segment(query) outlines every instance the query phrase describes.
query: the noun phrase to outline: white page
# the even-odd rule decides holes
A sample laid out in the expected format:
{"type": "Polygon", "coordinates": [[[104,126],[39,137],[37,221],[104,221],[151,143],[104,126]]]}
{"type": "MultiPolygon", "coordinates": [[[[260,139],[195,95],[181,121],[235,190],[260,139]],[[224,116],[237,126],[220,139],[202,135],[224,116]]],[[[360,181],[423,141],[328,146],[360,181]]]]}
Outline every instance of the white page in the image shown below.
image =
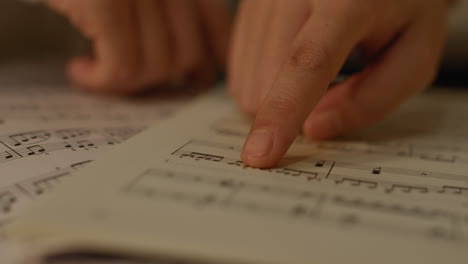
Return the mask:
{"type": "MultiPolygon", "coordinates": [[[[3,225],[11,223],[22,210],[28,207],[41,196],[49,193],[54,187],[104,153],[112,149],[117,145],[145,129],[149,125],[169,117],[190,98],[178,96],[174,93],[146,96],[128,99],[107,97],[81,93],[67,84],[56,63],[43,63],[39,64],[15,63],[0,67],[0,242],[6,239],[2,232],[3,225]]],[[[0,250],[9,251],[4,243],[0,243],[0,250]]]]}
{"type": "Polygon", "coordinates": [[[466,122],[468,95],[463,91],[431,92],[412,101],[384,123],[354,136],[354,140],[310,143],[300,138],[277,169],[267,170],[246,169],[239,160],[240,151],[248,125],[238,115],[234,105],[222,94],[208,95],[173,118],[130,140],[90,167],[28,213],[12,227],[11,234],[20,240],[39,244],[55,240],[69,242],[77,248],[173,257],[181,259],[218,263],[286,263],[290,264],[321,263],[464,263],[468,255],[467,181],[468,177],[466,122]]]}

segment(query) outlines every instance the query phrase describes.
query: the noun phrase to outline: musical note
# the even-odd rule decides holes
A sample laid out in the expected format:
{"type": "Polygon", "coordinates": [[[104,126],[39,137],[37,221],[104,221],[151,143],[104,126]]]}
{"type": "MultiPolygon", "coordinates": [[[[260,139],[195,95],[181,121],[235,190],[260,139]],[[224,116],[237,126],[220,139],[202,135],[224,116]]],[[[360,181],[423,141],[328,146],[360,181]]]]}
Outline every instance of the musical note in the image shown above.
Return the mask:
{"type": "Polygon", "coordinates": [[[317,167],[324,167],[324,166],[326,162],[327,161],[322,160],[320,161],[319,161],[314,165],[317,167]]]}
{"type": "Polygon", "coordinates": [[[6,137],[0,137],[0,140],[4,143],[10,146],[15,147],[16,147],[29,144],[35,144],[48,140],[51,136],[50,132],[44,131],[33,131],[35,132],[30,132],[11,135],[6,137]]]}
{"type": "Polygon", "coordinates": [[[386,192],[388,193],[393,192],[397,190],[400,190],[405,193],[409,193],[414,191],[424,194],[429,192],[429,188],[427,187],[416,186],[399,184],[391,184],[390,186],[386,188],[386,192]]]}
{"type": "Polygon", "coordinates": [[[348,183],[352,186],[365,186],[369,189],[375,189],[378,187],[378,183],[374,181],[357,179],[341,176],[343,177],[335,176],[334,179],[336,184],[341,184],[348,183]]]}
{"type": "Polygon", "coordinates": [[[229,162],[226,164],[239,167],[245,167],[245,166],[244,162],[238,160],[238,161],[233,162],[229,162]]]}
{"type": "Polygon", "coordinates": [[[447,193],[452,193],[458,195],[464,194],[468,194],[468,187],[449,186],[442,186],[442,189],[439,191],[442,193],[449,192],[447,193]]]}
{"type": "Polygon", "coordinates": [[[41,146],[39,145],[34,145],[36,146],[32,146],[25,148],[28,150],[27,155],[29,156],[41,154],[45,153],[46,150],[41,146]]]}
{"type": "MultiPolygon", "coordinates": [[[[293,189],[287,187],[268,184],[258,184],[242,178],[242,182],[236,179],[194,174],[169,172],[157,169],[152,169],[145,172],[122,190],[128,195],[136,195],[160,201],[179,203],[201,208],[215,210],[236,210],[273,217],[287,218],[291,217],[298,220],[307,221],[324,221],[328,223],[334,221],[344,228],[354,227],[365,228],[367,221],[374,219],[368,214],[385,214],[389,217],[397,217],[410,218],[414,221],[430,221],[439,226],[450,226],[455,219],[466,219],[462,212],[456,212],[442,208],[434,208],[422,206],[377,199],[368,199],[364,196],[354,195],[343,193],[331,195],[325,191],[293,189]],[[177,182],[177,185],[171,184],[162,184],[160,180],[177,182]],[[337,208],[344,210],[342,214],[336,214],[337,208]],[[225,189],[229,192],[220,192],[217,188],[225,189]],[[278,200],[285,205],[277,204],[278,200]],[[334,208],[331,212],[329,208],[334,208]]],[[[451,241],[459,241],[457,237],[439,237],[439,239],[447,239],[451,241]]],[[[420,236],[427,236],[427,230],[422,228],[420,236]]],[[[388,226],[381,230],[387,230],[388,226]]],[[[378,221],[373,223],[379,225],[378,221]]]]}
{"type": "Polygon", "coordinates": [[[60,138],[63,140],[66,140],[78,138],[88,137],[92,134],[92,130],[90,129],[61,129],[63,130],[58,130],[55,132],[58,136],[60,138]]]}
{"type": "MultiPolygon", "coordinates": [[[[213,124],[231,113],[234,107],[217,94],[213,100],[208,96],[164,125],[148,131],[101,161],[97,168],[85,171],[88,176],[73,182],[74,186],[66,186],[58,193],[68,201],[53,201],[28,216],[17,229],[20,235],[40,237],[43,231],[38,220],[46,219],[52,232],[65,232],[70,237],[94,237],[96,230],[106,228],[109,241],[124,243],[129,236],[123,236],[119,230],[128,230],[146,253],[156,252],[177,244],[179,252],[194,252],[191,238],[204,237],[204,243],[199,256],[223,260],[223,256],[210,249],[219,245],[220,229],[227,245],[239,245],[234,248],[222,247],[222,252],[232,256],[246,256],[245,262],[260,260],[267,262],[304,263],[316,258],[326,263],[326,256],[353,255],[359,262],[362,248],[373,248],[377,252],[387,252],[389,248],[397,250],[386,255],[386,260],[429,259],[420,255],[428,252],[447,253],[437,258],[452,262],[465,257],[467,243],[466,196],[457,194],[460,190],[449,187],[464,188],[468,186],[463,153],[453,153],[468,148],[464,145],[450,153],[443,152],[444,156],[457,155],[455,164],[437,160],[424,160],[419,154],[442,153],[434,147],[422,148],[425,142],[436,142],[437,136],[421,139],[432,131],[418,135],[393,133],[394,129],[387,128],[389,139],[362,142],[336,141],[322,148],[316,143],[301,142],[292,146],[278,167],[268,170],[249,168],[239,160],[243,139],[214,131],[213,124]],[[330,240],[334,247],[323,247],[317,251],[310,251],[303,243],[319,244],[330,240]],[[119,217],[108,217],[98,222],[92,215],[101,208],[119,217]],[[457,236],[429,237],[430,228],[439,228],[457,236]],[[127,159],[131,149],[138,162],[129,162],[125,171],[115,164],[127,159]],[[258,256],[250,245],[238,242],[250,239],[265,248],[258,256]],[[169,243],[157,234],[181,233],[169,243]],[[280,230],[281,242],[271,239],[280,230]],[[413,244],[418,244],[415,255],[411,252],[413,244]],[[77,222],[81,225],[80,234],[76,233],[77,222]],[[84,197],[78,186],[88,191],[84,197]],[[300,253],[286,256],[284,252],[300,253]],[[286,250],[277,251],[280,245],[286,250]],[[95,184],[97,176],[100,184],[95,184]]],[[[238,122],[229,131],[239,131],[249,127],[238,122]]],[[[383,258],[373,255],[375,262],[383,258]]],[[[66,141],[75,149],[75,143],[66,141]]],[[[418,107],[417,112],[427,114],[418,107]]],[[[102,138],[115,138],[108,134],[102,138]]],[[[417,126],[424,122],[417,119],[417,126]]],[[[374,252],[366,252],[366,258],[374,252]]]]}
{"type": "Polygon", "coordinates": [[[377,175],[381,174],[381,172],[382,168],[380,167],[376,168],[375,167],[372,171],[372,174],[377,175]]]}
{"type": "Polygon", "coordinates": [[[11,151],[3,151],[5,152],[0,152],[0,163],[7,161],[8,161],[22,157],[18,155],[18,153],[11,151]]]}
{"type": "Polygon", "coordinates": [[[73,164],[70,166],[71,168],[76,170],[86,167],[90,162],[91,164],[92,160],[87,160],[85,161],[73,164]]]}
{"type": "Polygon", "coordinates": [[[312,180],[317,178],[318,177],[318,173],[314,173],[300,170],[285,168],[281,169],[275,170],[269,170],[269,171],[286,176],[291,176],[295,177],[304,176],[309,180],[312,180]]]}
{"type": "Polygon", "coordinates": [[[192,152],[188,154],[184,154],[180,155],[180,158],[184,158],[186,157],[191,158],[197,161],[203,160],[207,161],[211,161],[218,162],[223,160],[225,158],[221,156],[212,155],[203,153],[194,152],[192,152]]]}
{"type": "Polygon", "coordinates": [[[11,212],[12,208],[12,206],[16,203],[17,199],[15,195],[14,195],[9,191],[5,191],[7,192],[0,193],[0,211],[4,213],[8,213],[11,212]]]}
{"type": "Polygon", "coordinates": [[[92,142],[88,140],[79,140],[81,141],[77,141],[76,144],[77,147],[83,149],[87,149],[95,147],[95,144],[92,142]]]}
{"type": "Polygon", "coordinates": [[[34,181],[32,184],[34,191],[35,195],[41,195],[48,191],[52,190],[53,187],[60,183],[62,178],[67,177],[71,175],[71,173],[67,171],[63,171],[65,172],[59,172],[58,174],[34,181]]]}

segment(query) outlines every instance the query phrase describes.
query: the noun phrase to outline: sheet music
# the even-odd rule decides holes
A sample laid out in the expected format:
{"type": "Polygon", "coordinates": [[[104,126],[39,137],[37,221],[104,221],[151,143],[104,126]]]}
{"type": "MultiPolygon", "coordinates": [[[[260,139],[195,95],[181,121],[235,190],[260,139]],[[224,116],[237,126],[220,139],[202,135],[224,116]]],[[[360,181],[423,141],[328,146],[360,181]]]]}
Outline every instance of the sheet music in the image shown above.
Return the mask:
{"type": "MultiPolygon", "coordinates": [[[[176,94],[150,95],[127,99],[98,96],[80,93],[68,85],[54,63],[29,64],[19,63],[0,67],[0,242],[6,239],[2,229],[4,225],[12,222],[18,214],[41,196],[49,193],[53,188],[98,157],[129,138],[141,132],[149,125],[169,117],[178,109],[184,105],[188,98],[176,94]]],[[[6,251],[4,243],[0,243],[0,250],[6,251]]]]}
{"type": "Polygon", "coordinates": [[[299,138],[278,167],[266,171],[245,167],[239,157],[243,141],[249,126],[226,96],[218,93],[208,95],[177,115],[119,146],[116,150],[92,165],[34,208],[10,229],[16,239],[38,243],[53,240],[66,241],[79,248],[172,257],[209,263],[275,263],[304,264],[313,261],[319,263],[464,263],[468,255],[468,146],[467,133],[468,93],[459,91],[429,91],[413,100],[387,120],[376,126],[341,140],[326,142],[312,142],[299,138]]]}

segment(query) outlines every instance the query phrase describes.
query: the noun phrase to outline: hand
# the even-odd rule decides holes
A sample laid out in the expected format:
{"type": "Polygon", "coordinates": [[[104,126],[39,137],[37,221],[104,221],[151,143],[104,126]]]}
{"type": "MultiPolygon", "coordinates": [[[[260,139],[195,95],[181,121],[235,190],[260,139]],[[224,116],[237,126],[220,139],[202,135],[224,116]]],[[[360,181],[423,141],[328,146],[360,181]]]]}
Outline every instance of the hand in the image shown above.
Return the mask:
{"type": "Polygon", "coordinates": [[[448,7],[448,0],[398,0],[386,1],[364,0],[270,0],[266,1],[243,1],[236,27],[229,71],[230,77],[229,91],[244,112],[255,116],[255,120],[243,150],[242,159],[247,165],[255,167],[270,167],[275,165],[285,154],[301,129],[308,138],[316,140],[330,138],[371,124],[383,118],[405,100],[430,84],[436,74],[444,45],[448,7]],[[368,60],[365,69],[339,84],[328,88],[347,58],[356,47],[368,60]]]}
{"type": "Polygon", "coordinates": [[[192,73],[205,70],[209,66],[214,69],[215,57],[221,64],[224,60],[229,35],[230,23],[230,14],[225,1],[218,0],[60,0],[46,0],[49,6],[68,17],[81,32],[93,42],[93,57],[82,57],[72,60],[68,68],[69,77],[81,87],[94,91],[116,93],[133,93],[138,92],[150,86],[175,82],[182,80],[192,73]]]}

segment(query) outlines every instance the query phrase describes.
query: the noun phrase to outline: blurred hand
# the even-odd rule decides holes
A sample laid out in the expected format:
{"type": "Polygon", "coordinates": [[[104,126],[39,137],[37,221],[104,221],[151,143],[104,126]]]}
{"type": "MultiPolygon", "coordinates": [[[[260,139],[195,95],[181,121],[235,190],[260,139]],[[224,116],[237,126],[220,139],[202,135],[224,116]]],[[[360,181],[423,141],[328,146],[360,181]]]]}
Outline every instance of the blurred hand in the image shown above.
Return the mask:
{"type": "Polygon", "coordinates": [[[369,125],[383,118],[405,100],[430,84],[436,74],[444,44],[448,4],[448,0],[397,0],[387,1],[365,0],[269,0],[265,1],[243,1],[236,27],[230,65],[230,93],[243,111],[256,117],[242,154],[242,159],[247,165],[255,167],[272,167],[280,160],[301,130],[310,139],[325,139],[369,125]],[[368,62],[365,69],[341,83],[328,88],[350,54],[356,47],[368,62]]]}
{"type": "Polygon", "coordinates": [[[192,74],[213,70],[216,62],[223,63],[229,36],[230,22],[230,14],[225,2],[221,0],[45,0],[49,6],[68,17],[81,32],[93,42],[93,57],[80,57],[71,61],[68,68],[68,73],[71,79],[79,86],[97,92],[122,93],[135,93],[151,86],[180,81],[192,74]]]}

